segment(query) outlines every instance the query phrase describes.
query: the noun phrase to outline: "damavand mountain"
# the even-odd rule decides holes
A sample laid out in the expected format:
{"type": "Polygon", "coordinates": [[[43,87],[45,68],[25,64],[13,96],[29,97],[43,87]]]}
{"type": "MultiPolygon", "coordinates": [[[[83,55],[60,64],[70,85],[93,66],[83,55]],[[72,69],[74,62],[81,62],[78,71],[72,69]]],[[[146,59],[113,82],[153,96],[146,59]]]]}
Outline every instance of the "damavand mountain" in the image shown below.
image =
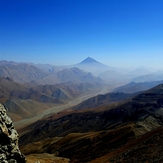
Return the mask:
{"type": "MultiPolygon", "coordinates": [[[[34,162],[86,163],[129,162],[137,163],[142,162],[163,162],[163,113],[162,109],[163,105],[163,80],[161,71],[153,72],[143,68],[138,68],[134,70],[122,70],[105,65],[89,57],[79,63],[71,66],[58,66],[47,64],[20,63],[11,61],[0,61],[0,101],[4,106],[8,115],[12,118],[14,124],[20,136],[19,144],[20,146],[20,152],[17,146],[12,146],[16,150],[17,154],[13,154],[11,150],[12,140],[7,136],[11,137],[11,133],[6,131],[11,131],[10,126],[6,124],[5,131],[3,125],[1,125],[1,136],[6,138],[6,145],[1,141],[1,149],[0,159],[8,160],[12,161],[21,159],[24,161],[26,156],[27,163],[34,162]]],[[[5,112],[1,111],[2,120],[7,121],[5,112]]],[[[18,137],[15,137],[16,142],[18,137]]]]}
{"type": "Polygon", "coordinates": [[[94,74],[98,75],[98,74],[107,70],[111,68],[110,67],[101,63],[90,57],[87,58],[81,62],[75,65],[75,67],[77,67],[85,71],[88,71],[94,74]]]}

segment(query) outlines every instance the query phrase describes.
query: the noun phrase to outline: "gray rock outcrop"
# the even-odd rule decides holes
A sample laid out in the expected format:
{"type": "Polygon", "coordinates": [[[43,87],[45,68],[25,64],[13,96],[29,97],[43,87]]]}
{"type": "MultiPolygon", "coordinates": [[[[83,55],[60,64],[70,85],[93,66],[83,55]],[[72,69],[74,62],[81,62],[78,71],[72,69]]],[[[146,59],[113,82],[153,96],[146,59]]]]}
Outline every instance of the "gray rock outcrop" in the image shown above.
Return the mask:
{"type": "Polygon", "coordinates": [[[20,151],[18,145],[18,134],[14,127],[11,119],[7,116],[6,111],[3,105],[1,103],[0,105],[0,163],[25,163],[26,161],[24,156],[20,151]]]}

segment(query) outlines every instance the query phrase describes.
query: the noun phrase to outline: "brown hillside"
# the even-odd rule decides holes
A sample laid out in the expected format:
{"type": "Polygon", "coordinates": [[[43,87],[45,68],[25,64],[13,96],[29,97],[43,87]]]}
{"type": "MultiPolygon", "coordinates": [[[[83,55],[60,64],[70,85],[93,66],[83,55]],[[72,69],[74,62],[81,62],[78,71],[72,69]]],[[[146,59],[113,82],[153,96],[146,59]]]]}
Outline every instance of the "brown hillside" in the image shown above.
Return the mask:
{"type": "Polygon", "coordinates": [[[32,65],[25,63],[16,63],[14,64],[0,65],[0,76],[3,77],[7,77],[12,78],[15,82],[24,83],[32,81],[32,80],[35,81],[44,77],[47,76],[47,73],[46,73],[42,70],[32,65]]]}
{"type": "MultiPolygon", "coordinates": [[[[39,121],[31,126],[34,128],[20,138],[20,142],[22,150],[27,154],[31,154],[34,152],[29,150],[33,147],[33,142],[41,142],[38,149],[35,149],[35,153],[39,153],[43,152],[52,154],[53,153],[57,154],[57,156],[65,157],[71,159],[71,162],[77,163],[93,161],[98,162],[107,162],[111,161],[116,163],[117,159],[120,163],[124,158],[124,163],[126,160],[130,161],[129,157],[126,157],[126,151],[131,149],[136,146],[142,143],[152,136],[155,130],[159,128],[163,125],[162,110],[161,105],[163,91],[162,84],[150,90],[145,92],[144,92],[131,99],[116,106],[108,107],[106,105],[105,109],[87,111],[87,112],[82,111],[78,111],[56,118],[52,116],[43,120],[39,121]],[[59,139],[55,141],[58,136],[63,138],[59,139]],[[124,155],[120,155],[124,153],[124,155]]],[[[146,154],[147,150],[144,150],[145,154],[140,158],[142,159],[137,159],[137,155],[133,152],[133,161],[141,162],[146,154]]],[[[147,157],[146,160],[150,160],[147,157]]],[[[132,155],[130,153],[127,155],[132,155]]]]}

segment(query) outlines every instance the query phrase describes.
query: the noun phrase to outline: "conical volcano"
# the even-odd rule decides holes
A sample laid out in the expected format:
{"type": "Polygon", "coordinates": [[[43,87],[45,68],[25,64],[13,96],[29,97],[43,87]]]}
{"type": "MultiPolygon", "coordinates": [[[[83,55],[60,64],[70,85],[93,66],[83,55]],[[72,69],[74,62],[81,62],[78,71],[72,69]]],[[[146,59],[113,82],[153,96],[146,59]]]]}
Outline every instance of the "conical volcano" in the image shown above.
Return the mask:
{"type": "Polygon", "coordinates": [[[89,64],[94,63],[103,64],[90,57],[88,57],[81,62],[78,64],[89,64]]]}
{"type": "Polygon", "coordinates": [[[85,71],[90,72],[96,75],[97,75],[102,72],[107,70],[110,69],[109,66],[106,65],[101,63],[90,57],[88,57],[76,65],[74,66],[77,67],[85,71]]]}

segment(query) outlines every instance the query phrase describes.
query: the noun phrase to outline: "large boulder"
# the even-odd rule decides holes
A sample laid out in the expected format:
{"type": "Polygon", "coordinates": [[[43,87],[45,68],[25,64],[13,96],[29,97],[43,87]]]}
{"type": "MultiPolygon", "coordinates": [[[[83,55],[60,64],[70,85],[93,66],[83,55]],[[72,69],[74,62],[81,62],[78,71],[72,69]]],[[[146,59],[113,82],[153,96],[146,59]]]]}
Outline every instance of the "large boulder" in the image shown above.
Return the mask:
{"type": "Polygon", "coordinates": [[[1,103],[0,106],[0,163],[25,163],[26,161],[24,156],[20,151],[18,145],[18,134],[14,127],[14,126],[11,119],[7,116],[6,111],[3,105],[1,103]]]}

